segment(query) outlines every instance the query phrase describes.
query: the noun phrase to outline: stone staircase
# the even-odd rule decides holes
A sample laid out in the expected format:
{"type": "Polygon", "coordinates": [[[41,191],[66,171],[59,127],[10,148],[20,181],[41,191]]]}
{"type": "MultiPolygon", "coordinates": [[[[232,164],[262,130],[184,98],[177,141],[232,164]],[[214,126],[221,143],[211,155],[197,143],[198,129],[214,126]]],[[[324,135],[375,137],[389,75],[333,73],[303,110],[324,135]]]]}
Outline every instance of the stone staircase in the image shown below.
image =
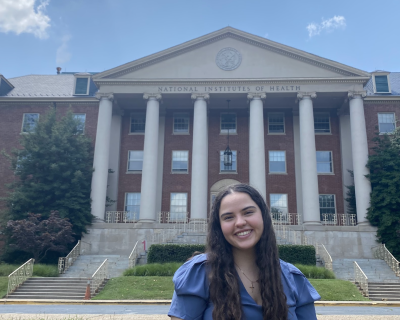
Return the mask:
{"type": "Polygon", "coordinates": [[[377,301],[400,301],[400,283],[368,283],[369,297],[370,300],[377,301]]]}
{"type": "Polygon", "coordinates": [[[103,262],[107,257],[108,261],[108,271],[109,273],[108,278],[111,278],[121,276],[125,270],[129,268],[129,263],[128,256],[122,255],[80,255],[71,267],[65,273],[60,275],[61,278],[91,278],[94,273],[97,269],[103,262]]]}
{"type": "Polygon", "coordinates": [[[85,295],[88,279],[80,278],[49,278],[31,278],[26,281],[13,293],[8,296],[7,299],[73,299],[82,300],[85,295]]]}

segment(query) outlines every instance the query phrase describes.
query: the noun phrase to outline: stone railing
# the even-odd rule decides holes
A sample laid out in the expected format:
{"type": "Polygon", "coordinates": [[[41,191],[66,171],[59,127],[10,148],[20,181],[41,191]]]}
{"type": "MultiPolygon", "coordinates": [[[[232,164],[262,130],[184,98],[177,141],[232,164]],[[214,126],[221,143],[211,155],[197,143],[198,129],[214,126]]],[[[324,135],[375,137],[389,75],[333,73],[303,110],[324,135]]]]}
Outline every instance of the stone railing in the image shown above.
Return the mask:
{"type": "Polygon", "coordinates": [[[33,271],[34,259],[30,259],[14,271],[8,276],[8,285],[7,296],[13,292],[22,284],[29,278],[33,276],[33,271]]]}
{"type": "Polygon", "coordinates": [[[330,214],[321,214],[321,221],[322,225],[345,226],[355,226],[357,225],[357,221],[356,214],[332,213],[330,214]]]}
{"type": "Polygon", "coordinates": [[[107,211],[105,217],[105,222],[108,223],[135,223],[137,222],[139,218],[139,214],[137,213],[126,211],[107,211]]]}
{"type": "Polygon", "coordinates": [[[98,291],[103,282],[107,279],[108,279],[108,259],[105,259],[103,262],[95,272],[92,276],[91,291],[91,295],[94,296],[98,291]]]}
{"type": "Polygon", "coordinates": [[[133,249],[129,257],[129,268],[134,268],[136,265],[136,263],[138,255],[138,244],[140,240],[137,240],[135,244],[133,249]]]}
{"type": "Polygon", "coordinates": [[[81,242],[80,239],[76,245],[66,257],[60,257],[58,261],[58,269],[60,274],[63,273],[65,273],[69,268],[76,260],[79,257],[80,253],[81,246],[81,242]]]}
{"type": "Polygon", "coordinates": [[[172,213],[163,211],[158,213],[158,219],[157,219],[159,223],[187,223],[189,220],[189,212],[183,213],[172,213]]]}
{"type": "Polygon", "coordinates": [[[274,225],[301,225],[301,214],[295,213],[275,213],[271,212],[271,214],[272,220],[274,225]]]}
{"type": "Polygon", "coordinates": [[[400,263],[390,252],[386,247],[385,244],[381,244],[376,247],[375,246],[374,255],[379,259],[380,259],[384,260],[397,276],[400,277],[400,263]]]}
{"type": "Polygon", "coordinates": [[[329,270],[332,271],[333,271],[333,265],[332,267],[333,262],[332,258],[326,248],[323,244],[318,244],[317,246],[318,248],[318,252],[317,252],[320,256],[324,263],[324,267],[329,270]]]}
{"type": "Polygon", "coordinates": [[[362,291],[364,296],[367,297],[369,296],[368,285],[368,278],[359,266],[355,260],[354,263],[354,273],[355,283],[359,286],[362,291]]]}

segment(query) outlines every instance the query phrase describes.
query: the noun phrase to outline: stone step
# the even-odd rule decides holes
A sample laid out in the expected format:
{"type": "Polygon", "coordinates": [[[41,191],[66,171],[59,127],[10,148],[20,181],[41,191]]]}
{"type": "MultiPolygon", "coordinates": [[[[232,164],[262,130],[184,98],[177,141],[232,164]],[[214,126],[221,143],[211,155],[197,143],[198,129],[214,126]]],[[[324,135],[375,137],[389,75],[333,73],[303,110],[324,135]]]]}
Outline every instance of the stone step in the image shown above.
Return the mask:
{"type": "MultiPolygon", "coordinates": [[[[24,299],[49,299],[49,296],[35,295],[24,295],[14,296],[14,293],[7,298],[8,301],[12,301],[13,299],[17,300],[24,299]]],[[[54,296],[50,298],[53,300],[83,300],[84,296],[80,295],[54,295],[54,296]]]]}

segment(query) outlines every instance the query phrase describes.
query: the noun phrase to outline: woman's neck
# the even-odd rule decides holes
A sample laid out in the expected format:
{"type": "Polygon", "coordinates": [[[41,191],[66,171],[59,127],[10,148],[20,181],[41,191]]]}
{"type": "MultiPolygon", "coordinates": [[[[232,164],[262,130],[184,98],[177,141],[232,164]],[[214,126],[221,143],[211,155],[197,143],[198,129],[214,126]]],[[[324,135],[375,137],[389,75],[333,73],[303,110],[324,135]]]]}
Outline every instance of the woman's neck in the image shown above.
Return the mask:
{"type": "Polygon", "coordinates": [[[256,253],[254,248],[250,250],[239,250],[235,248],[232,248],[233,257],[234,259],[234,263],[241,269],[254,270],[255,267],[256,269],[256,253]]]}

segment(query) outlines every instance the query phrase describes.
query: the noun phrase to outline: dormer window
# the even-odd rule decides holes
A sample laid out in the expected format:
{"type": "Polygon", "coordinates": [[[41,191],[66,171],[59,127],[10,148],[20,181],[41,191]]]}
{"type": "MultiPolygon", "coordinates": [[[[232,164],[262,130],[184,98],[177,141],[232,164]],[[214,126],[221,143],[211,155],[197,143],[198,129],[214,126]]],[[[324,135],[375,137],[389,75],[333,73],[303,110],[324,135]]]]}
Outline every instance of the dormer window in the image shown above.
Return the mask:
{"type": "Polygon", "coordinates": [[[90,75],[85,73],[86,74],[75,74],[75,80],[74,95],[88,95],[89,93],[90,79],[90,75]]]}
{"type": "Polygon", "coordinates": [[[374,93],[391,93],[390,83],[389,78],[389,73],[385,72],[386,73],[380,72],[378,73],[374,73],[373,76],[374,93]]]}

